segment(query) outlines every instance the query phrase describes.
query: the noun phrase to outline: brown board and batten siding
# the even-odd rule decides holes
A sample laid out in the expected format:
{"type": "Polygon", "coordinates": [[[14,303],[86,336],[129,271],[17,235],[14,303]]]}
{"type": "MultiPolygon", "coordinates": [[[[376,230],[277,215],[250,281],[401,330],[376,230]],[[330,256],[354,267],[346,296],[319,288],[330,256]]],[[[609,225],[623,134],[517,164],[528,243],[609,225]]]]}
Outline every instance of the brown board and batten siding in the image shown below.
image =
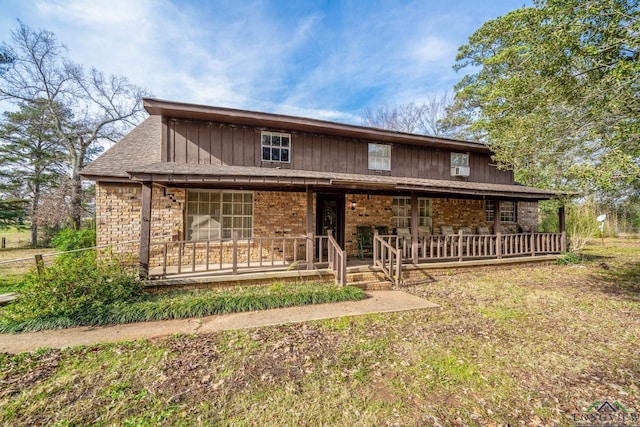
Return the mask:
{"type": "MultiPolygon", "coordinates": [[[[266,129],[250,126],[228,125],[223,123],[167,118],[163,138],[163,160],[176,163],[288,168],[301,170],[360,174],[382,174],[400,177],[453,180],[459,179],[450,175],[450,150],[417,145],[399,144],[391,144],[391,172],[372,171],[368,169],[368,143],[377,141],[368,141],[339,136],[291,132],[291,163],[262,162],[260,142],[261,130],[272,130],[278,132],[287,132],[287,129],[266,129]]],[[[513,176],[511,171],[501,171],[491,164],[490,154],[469,152],[470,175],[467,181],[500,184],[513,184],[513,176]]]]}

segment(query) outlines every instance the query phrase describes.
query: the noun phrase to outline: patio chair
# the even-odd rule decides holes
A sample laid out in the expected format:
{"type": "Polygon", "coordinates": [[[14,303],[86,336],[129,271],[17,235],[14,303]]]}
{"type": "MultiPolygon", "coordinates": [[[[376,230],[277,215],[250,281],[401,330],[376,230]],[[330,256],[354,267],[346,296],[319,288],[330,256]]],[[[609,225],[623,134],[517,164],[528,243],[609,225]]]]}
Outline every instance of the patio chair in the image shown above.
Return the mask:
{"type": "Polygon", "coordinates": [[[356,234],[358,249],[358,257],[362,260],[364,257],[364,252],[367,251],[373,252],[373,234],[371,226],[356,226],[356,234]]]}
{"type": "Polygon", "coordinates": [[[469,235],[473,234],[473,231],[471,227],[465,226],[467,227],[461,227],[460,226],[459,231],[462,231],[463,234],[467,234],[469,235]]]}
{"type": "Polygon", "coordinates": [[[419,226],[418,229],[418,235],[421,236],[427,236],[431,234],[431,227],[429,226],[419,226]]]}
{"type": "Polygon", "coordinates": [[[491,235],[489,227],[483,226],[485,227],[478,227],[478,234],[481,235],[491,235]]]}
{"type": "Polygon", "coordinates": [[[374,226],[374,227],[378,232],[379,235],[389,235],[388,226],[384,225],[382,226],[374,226]]]}
{"type": "Polygon", "coordinates": [[[444,225],[440,227],[440,230],[442,235],[450,235],[455,234],[452,226],[446,226],[444,225]]]}

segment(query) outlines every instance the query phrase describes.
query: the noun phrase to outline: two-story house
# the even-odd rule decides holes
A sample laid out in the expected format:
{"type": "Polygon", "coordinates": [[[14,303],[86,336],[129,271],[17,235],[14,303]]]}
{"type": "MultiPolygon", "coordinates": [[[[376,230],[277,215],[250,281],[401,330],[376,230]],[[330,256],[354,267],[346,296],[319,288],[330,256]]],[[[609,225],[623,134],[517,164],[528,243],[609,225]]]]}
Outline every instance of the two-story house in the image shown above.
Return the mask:
{"type": "Polygon", "coordinates": [[[312,268],[328,260],[338,276],[349,258],[362,257],[363,249],[374,254],[371,263],[383,266],[395,253],[396,261],[417,263],[445,259],[495,258],[560,252],[564,246],[564,235],[547,236],[537,233],[538,201],[556,197],[554,192],[515,184],[512,171],[500,170],[491,161],[492,150],[480,143],[404,133],[298,117],[150,99],[143,102],[151,116],[82,171],[83,178],[96,181],[96,214],[97,244],[119,246],[132,241],[143,272],[156,276],[199,271],[236,271],[243,267],[260,268],[283,264],[291,268],[312,268]],[[376,230],[373,245],[365,229],[376,230]]]}

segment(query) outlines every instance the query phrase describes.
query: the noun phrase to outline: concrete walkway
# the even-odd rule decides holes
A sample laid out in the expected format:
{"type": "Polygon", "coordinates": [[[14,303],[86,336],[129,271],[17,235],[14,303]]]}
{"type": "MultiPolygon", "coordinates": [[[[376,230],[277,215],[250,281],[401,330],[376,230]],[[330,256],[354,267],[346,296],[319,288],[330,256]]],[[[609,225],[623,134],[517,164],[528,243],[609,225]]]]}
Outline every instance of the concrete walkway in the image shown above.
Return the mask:
{"type": "Polygon", "coordinates": [[[347,316],[353,316],[374,313],[381,313],[433,308],[437,305],[416,296],[400,291],[367,291],[368,298],[364,300],[327,304],[311,305],[261,311],[248,312],[175,320],[157,321],[95,327],[83,327],[16,334],[0,334],[0,352],[15,353],[34,351],[40,348],[62,348],[80,345],[89,345],[100,343],[155,338],[176,334],[208,333],[218,331],[294,323],[347,316]]]}

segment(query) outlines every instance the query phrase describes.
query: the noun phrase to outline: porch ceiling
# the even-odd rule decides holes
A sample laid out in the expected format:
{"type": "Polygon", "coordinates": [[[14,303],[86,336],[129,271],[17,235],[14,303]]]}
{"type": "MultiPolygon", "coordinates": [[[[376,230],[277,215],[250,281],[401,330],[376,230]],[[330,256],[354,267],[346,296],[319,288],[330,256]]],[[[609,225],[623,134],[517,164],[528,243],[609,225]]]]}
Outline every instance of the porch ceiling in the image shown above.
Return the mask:
{"type": "Polygon", "coordinates": [[[159,162],[128,171],[131,179],[138,181],[151,182],[163,184],[247,186],[268,187],[295,187],[316,186],[356,190],[387,191],[418,191],[437,194],[443,196],[488,197],[535,200],[544,200],[560,196],[563,193],[518,185],[493,184],[477,182],[440,180],[374,175],[367,175],[271,168],[228,166],[222,165],[186,164],[159,162]]]}

